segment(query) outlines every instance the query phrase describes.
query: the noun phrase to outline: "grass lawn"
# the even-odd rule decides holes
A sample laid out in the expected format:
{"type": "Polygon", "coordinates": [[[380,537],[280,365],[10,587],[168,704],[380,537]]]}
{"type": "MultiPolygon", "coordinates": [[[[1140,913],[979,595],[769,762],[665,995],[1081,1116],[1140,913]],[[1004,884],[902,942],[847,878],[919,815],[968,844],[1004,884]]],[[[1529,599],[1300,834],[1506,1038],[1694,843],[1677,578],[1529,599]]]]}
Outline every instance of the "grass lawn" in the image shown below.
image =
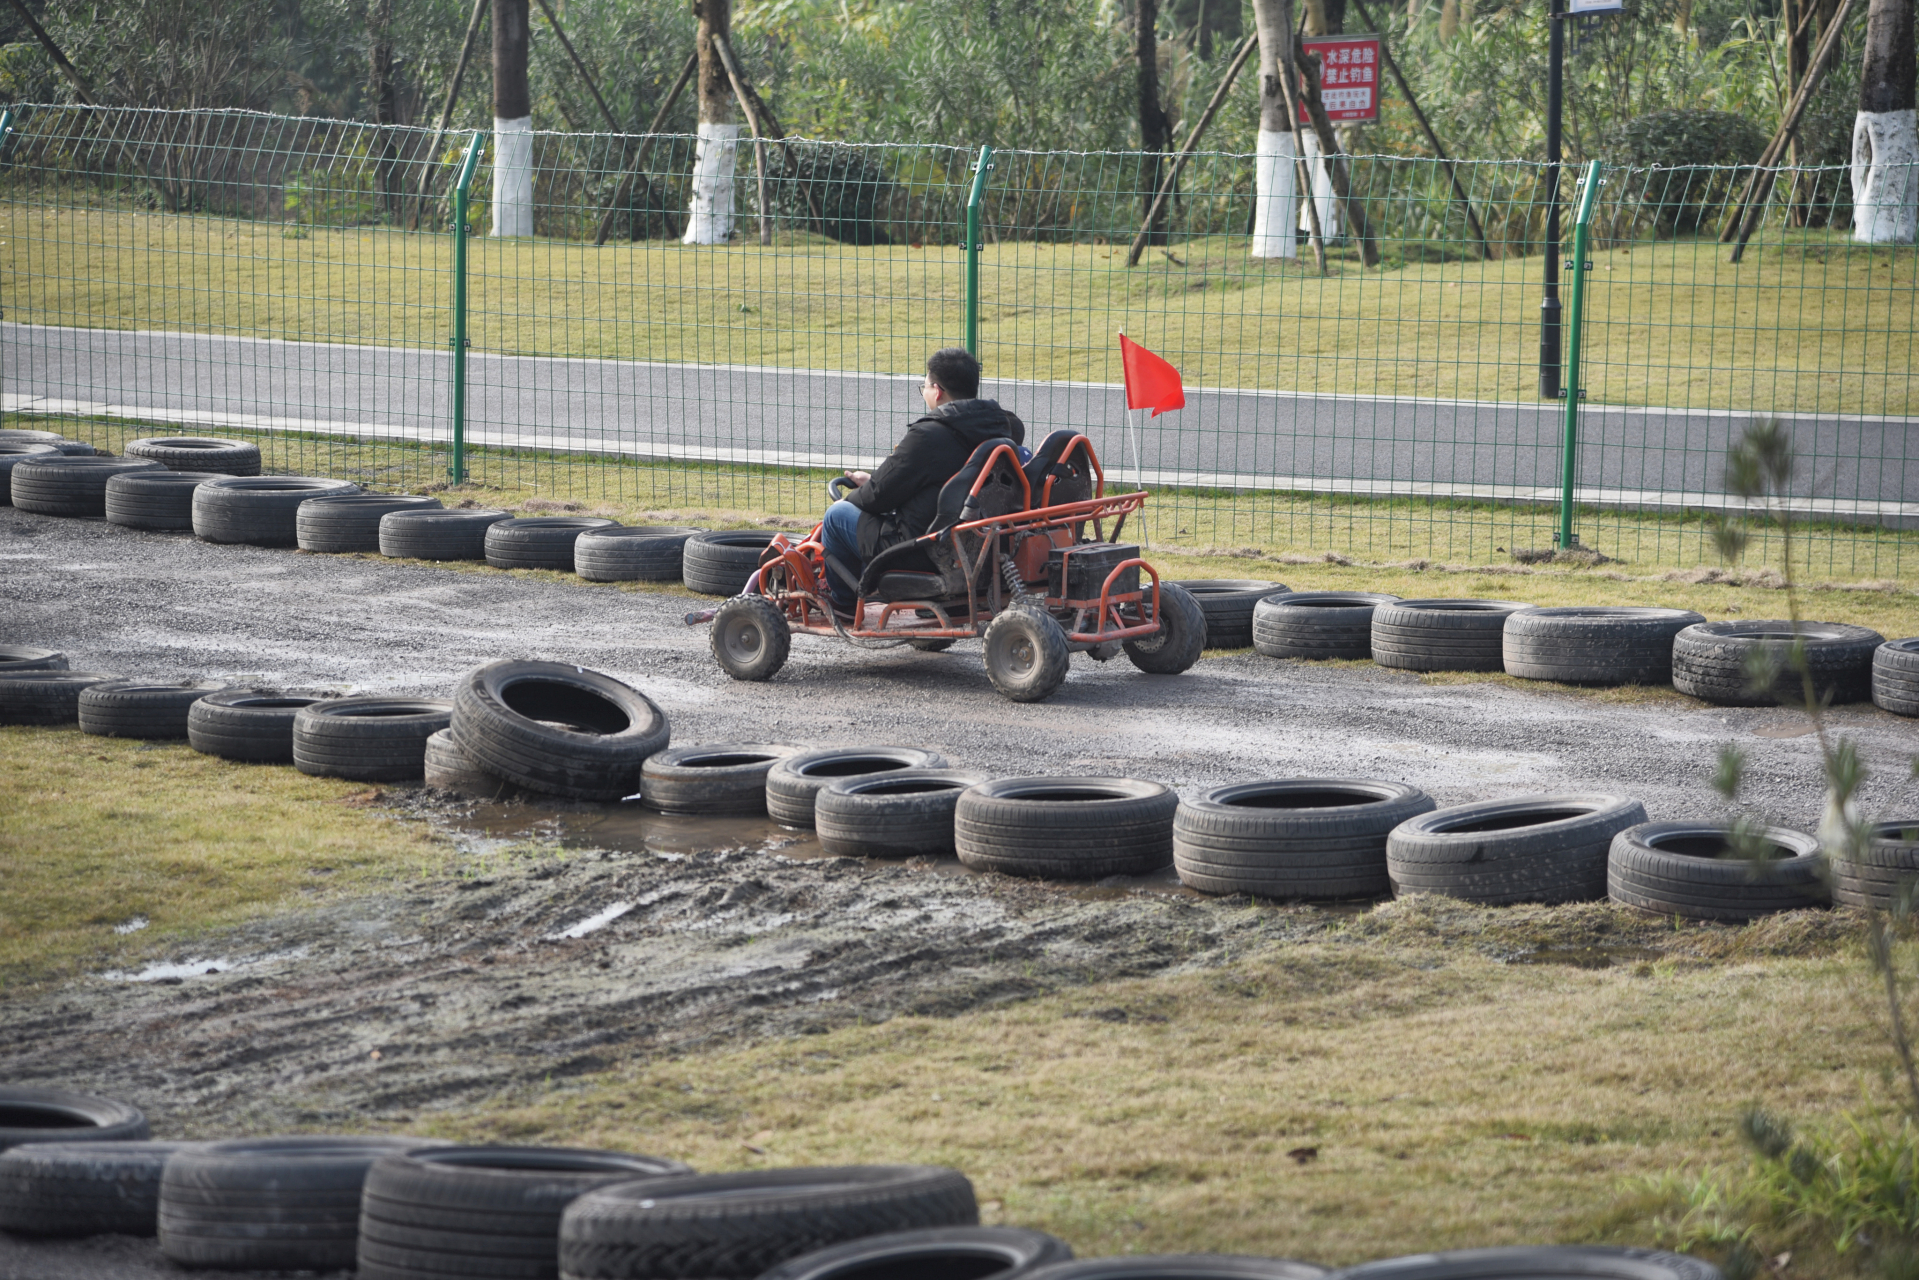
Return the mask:
{"type": "MultiPolygon", "coordinates": [[[[1344,257],[1324,280],[1304,261],[1252,260],[1237,236],[1182,241],[1127,270],[1123,246],[1003,241],[981,251],[981,356],[994,377],[1120,381],[1114,333],[1121,328],[1178,364],[1190,386],[1514,400],[1537,399],[1539,258],[1409,263],[1370,273],[1344,257]]],[[[963,254],[955,247],[852,247],[805,234],[782,234],[780,244],[687,248],[673,242],[608,243],[475,238],[470,255],[470,337],[476,351],[916,373],[927,350],[961,339],[963,254]]],[[[1617,244],[1594,253],[1584,380],[1594,402],[1780,412],[1913,413],[1919,265],[1913,253],[1852,247],[1839,233],[1793,231],[1755,247],[1737,267],[1711,239],[1617,244]]],[[[9,321],[89,327],[167,329],[317,341],[444,347],[451,334],[450,238],[378,229],[303,228],[292,238],[280,224],[73,206],[51,197],[41,205],[17,198],[0,209],[0,302],[9,321]]]]}
{"type": "Polygon", "coordinates": [[[162,744],[84,735],[76,728],[0,727],[0,992],[22,983],[75,976],[85,968],[124,964],[258,913],[417,877],[444,865],[452,848],[423,827],[366,809],[374,790],[363,784],[307,776],[287,767],[235,763],[197,753],[184,744],[162,744]],[[136,902],[145,926],[119,934],[132,921],[126,904],[136,902]]]}

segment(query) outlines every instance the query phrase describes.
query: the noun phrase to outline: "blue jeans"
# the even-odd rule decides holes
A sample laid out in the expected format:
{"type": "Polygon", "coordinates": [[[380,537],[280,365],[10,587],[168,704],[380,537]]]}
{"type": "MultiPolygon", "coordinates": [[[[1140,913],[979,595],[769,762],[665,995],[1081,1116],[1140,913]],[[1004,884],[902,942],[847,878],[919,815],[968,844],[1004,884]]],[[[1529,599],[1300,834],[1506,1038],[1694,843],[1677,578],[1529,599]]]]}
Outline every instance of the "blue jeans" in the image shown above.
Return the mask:
{"type": "MultiPolygon", "coordinates": [[[[823,518],[822,543],[826,552],[857,577],[862,571],[864,562],[860,555],[857,528],[861,510],[842,499],[830,505],[823,518]]],[[[828,589],[835,605],[845,611],[851,611],[857,602],[854,593],[829,569],[827,573],[828,589]]]]}

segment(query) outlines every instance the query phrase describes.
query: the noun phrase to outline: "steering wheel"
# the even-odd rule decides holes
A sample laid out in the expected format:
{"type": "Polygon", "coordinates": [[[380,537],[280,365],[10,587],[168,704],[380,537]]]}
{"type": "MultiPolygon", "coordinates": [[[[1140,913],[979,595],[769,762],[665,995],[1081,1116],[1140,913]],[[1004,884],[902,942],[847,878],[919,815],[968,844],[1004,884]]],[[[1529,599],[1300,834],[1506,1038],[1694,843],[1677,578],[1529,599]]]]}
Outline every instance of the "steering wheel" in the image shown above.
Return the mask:
{"type": "Polygon", "coordinates": [[[843,474],[831,477],[826,484],[829,501],[839,501],[845,496],[845,492],[853,490],[857,487],[843,474]]]}

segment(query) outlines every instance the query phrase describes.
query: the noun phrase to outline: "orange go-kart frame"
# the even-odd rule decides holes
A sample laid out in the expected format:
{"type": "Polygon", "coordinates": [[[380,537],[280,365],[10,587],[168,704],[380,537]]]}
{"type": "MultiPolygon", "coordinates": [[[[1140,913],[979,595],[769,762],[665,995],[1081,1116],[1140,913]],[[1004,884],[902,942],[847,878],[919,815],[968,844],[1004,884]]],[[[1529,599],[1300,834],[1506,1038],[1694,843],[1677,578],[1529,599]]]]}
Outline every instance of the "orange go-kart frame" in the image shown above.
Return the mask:
{"type": "MultiPolygon", "coordinates": [[[[780,608],[793,632],[863,641],[950,640],[975,638],[1010,603],[1008,587],[998,570],[997,556],[1013,548],[1023,582],[1045,576],[1045,557],[1054,549],[1117,543],[1127,517],[1144,506],[1146,491],[1105,495],[1103,471],[1084,436],[1070,443],[1060,462],[1081,452],[1095,475],[1095,497],[1047,506],[1056,478],[1047,476],[1039,507],[1032,507],[1032,488],[1011,446],[1001,445],[990,453],[968,495],[976,500],[1003,455],[1013,463],[1028,509],[1006,515],[961,522],[914,540],[924,546],[946,541],[959,562],[968,585],[963,614],[956,599],[872,601],[861,595],[851,623],[836,619],[823,590],[827,571],[820,524],[801,540],[778,534],[768,546],[748,591],[764,595],[780,608]],[[969,559],[962,534],[978,535],[979,550],[969,559]],[[1079,543],[1079,530],[1092,523],[1096,542],[1079,543]],[[1113,521],[1111,538],[1104,533],[1107,520],[1113,521]]],[[[1057,618],[1072,613],[1065,639],[1075,645],[1096,645],[1152,636],[1160,630],[1160,578],[1147,561],[1134,556],[1111,567],[1096,598],[1043,597],[1044,607],[1057,618]],[[1129,568],[1138,568],[1151,580],[1128,592],[1113,589],[1129,568]]]]}

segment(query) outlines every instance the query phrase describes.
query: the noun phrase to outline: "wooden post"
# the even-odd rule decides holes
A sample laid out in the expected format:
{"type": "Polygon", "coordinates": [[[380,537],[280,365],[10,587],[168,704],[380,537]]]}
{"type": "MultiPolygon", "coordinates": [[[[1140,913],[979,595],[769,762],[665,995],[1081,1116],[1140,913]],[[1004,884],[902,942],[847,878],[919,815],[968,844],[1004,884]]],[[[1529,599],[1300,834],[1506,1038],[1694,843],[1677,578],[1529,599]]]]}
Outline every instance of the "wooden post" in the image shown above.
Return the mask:
{"type": "Polygon", "coordinates": [[[1224,102],[1237,76],[1257,43],[1257,34],[1246,37],[1226,71],[1212,98],[1182,146],[1145,216],[1140,230],[1129,252],[1127,267],[1136,265],[1162,207],[1203,132],[1224,102]]]}

